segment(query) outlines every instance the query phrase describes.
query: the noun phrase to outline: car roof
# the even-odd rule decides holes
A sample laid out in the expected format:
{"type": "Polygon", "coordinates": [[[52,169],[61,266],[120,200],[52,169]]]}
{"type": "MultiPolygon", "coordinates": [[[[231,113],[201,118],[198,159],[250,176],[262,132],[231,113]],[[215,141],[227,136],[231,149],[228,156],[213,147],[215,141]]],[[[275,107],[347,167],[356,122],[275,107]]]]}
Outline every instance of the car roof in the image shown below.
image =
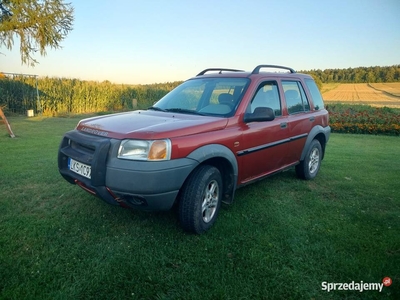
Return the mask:
{"type": "Polygon", "coordinates": [[[299,77],[312,78],[309,74],[298,73],[293,69],[288,67],[276,65],[257,65],[252,72],[237,69],[219,68],[209,68],[204,70],[197,74],[198,75],[190,79],[201,78],[213,78],[217,77],[228,78],[263,77],[280,78],[285,78],[289,79],[294,77],[298,78],[299,77]],[[263,69],[279,69],[287,71],[285,72],[279,72],[263,71],[263,69]]]}

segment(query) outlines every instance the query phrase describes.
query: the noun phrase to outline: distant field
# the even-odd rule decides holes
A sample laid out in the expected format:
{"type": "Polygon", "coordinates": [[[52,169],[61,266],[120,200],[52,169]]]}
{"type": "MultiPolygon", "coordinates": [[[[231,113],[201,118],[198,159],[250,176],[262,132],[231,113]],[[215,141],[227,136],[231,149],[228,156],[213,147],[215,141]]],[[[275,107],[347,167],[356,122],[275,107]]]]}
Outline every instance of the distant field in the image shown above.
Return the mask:
{"type": "Polygon", "coordinates": [[[400,82],[395,82],[397,83],[375,83],[369,84],[370,86],[376,90],[383,91],[383,92],[393,96],[400,97],[400,82]]]}
{"type": "Polygon", "coordinates": [[[322,85],[321,92],[323,95],[328,92],[334,89],[335,89],[340,85],[342,84],[339,83],[326,83],[322,85]]]}
{"type": "Polygon", "coordinates": [[[324,84],[321,91],[325,102],[336,102],[352,104],[367,104],[373,106],[377,106],[400,107],[400,81],[395,83],[380,83],[366,84],[368,83],[360,84],[324,84]]]}

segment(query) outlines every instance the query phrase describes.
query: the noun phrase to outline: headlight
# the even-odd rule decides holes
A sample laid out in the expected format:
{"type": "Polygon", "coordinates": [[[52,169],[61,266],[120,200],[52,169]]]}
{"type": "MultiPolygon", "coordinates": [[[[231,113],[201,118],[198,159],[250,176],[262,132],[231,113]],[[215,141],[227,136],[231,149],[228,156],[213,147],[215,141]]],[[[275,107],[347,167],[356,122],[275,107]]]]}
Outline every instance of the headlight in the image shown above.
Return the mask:
{"type": "Polygon", "coordinates": [[[122,159],[137,160],[147,160],[152,161],[169,160],[171,156],[171,144],[170,140],[166,139],[167,140],[123,140],[120,145],[118,152],[118,158],[122,159]]]}

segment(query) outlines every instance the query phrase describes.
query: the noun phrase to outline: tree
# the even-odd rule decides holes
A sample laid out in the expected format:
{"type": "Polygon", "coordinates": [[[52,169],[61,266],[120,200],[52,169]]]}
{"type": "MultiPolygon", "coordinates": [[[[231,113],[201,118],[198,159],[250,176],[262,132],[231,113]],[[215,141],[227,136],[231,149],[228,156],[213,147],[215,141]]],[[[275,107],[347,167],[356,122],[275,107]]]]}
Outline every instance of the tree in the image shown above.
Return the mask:
{"type": "Polygon", "coordinates": [[[371,68],[366,75],[366,82],[371,83],[377,82],[376,81],[376,79],[375,74],[371,68]]]}
{"type": "Polygon", "coordinates": [[[394,67],[389,67],[386,71],[385,78],[384,76],[385,82],[392,82],[396,81],[394,79],[396,71],[394,67]]]}
{"type": "Polygon", "coordinates": [[[50,48],[57,49],[61,48],[60,42],[63,41],[71,30],[74,18],[73,15],[74,10],[70,3],[65,3],[61,0],[0,0],[0,47],[4,46],[11,51],[14,45],[14,37],[18,35],[20,42],[21,63],[33,66],[39,62],[33,56],[35,52],[39,51],[42,56],[46,56],[46,48],[50,48]]]}

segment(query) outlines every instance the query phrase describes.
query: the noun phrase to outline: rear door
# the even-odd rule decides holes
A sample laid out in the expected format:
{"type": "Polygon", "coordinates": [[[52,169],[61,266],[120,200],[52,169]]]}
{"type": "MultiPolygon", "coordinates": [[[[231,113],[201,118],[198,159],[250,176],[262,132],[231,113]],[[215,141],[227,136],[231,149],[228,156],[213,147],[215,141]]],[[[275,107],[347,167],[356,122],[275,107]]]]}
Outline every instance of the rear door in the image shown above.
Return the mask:
{"type": "Polygon", "coordinates": [[[303,149],[308,135],[315,122],[314,114],[310,109],[310,104],[305,92],[301,80],[282,80],[282,85],[288,116],[288,125],[290,133],[290,141],[287,156],[289,164],[299,161],[303,149]]]}

